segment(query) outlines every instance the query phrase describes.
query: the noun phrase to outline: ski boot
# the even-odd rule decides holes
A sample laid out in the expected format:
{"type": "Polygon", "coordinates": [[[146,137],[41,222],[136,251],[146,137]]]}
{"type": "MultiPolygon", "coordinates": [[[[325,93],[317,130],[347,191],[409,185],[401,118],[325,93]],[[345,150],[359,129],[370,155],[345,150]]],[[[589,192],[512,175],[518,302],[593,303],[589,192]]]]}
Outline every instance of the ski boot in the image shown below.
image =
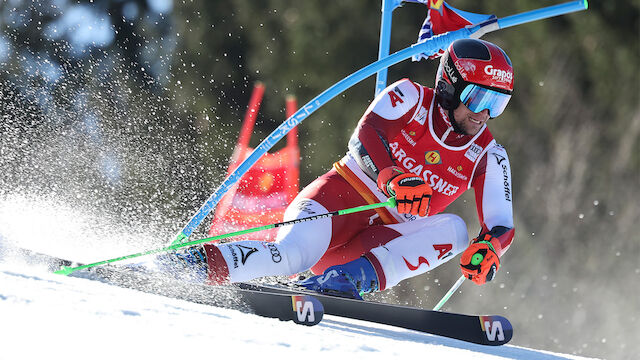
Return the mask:
{"type": "Polygon", "coordinates": [[[172,253],[167,253],[155,256],[154,263],[157,269],[163,273],[169,275],[178,280],[186,281],[196,283],[204,283],[208,277],[208,265],[205,250],[203,245],[195,245],[190,247],[182,248],[172,253]]]}
{"type": "Polygon", "coordinates": [[[306,288],[306,289],[326,294],[363,300],[362,294],[370,293],[379,289],[379,284],[377,275],[371,263],[366,258],[362,257],[348,263],[327,268],[323,274],[311,277],[297,282],[296,285],[306,288]]]}

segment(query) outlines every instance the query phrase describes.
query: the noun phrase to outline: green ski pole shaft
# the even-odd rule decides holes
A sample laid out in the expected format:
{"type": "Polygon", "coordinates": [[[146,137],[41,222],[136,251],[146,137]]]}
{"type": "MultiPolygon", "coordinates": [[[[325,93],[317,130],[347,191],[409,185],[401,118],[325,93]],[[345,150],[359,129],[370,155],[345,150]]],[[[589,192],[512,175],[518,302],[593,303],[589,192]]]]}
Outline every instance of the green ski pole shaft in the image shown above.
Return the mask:
{"type": "Polygon", "coordinates": [[[179,248],[223,239],[255,232],[314,220],[364,211],[387,206],[392,207],[396,206],[395,198],[390,198],[385,202],[360,206],[356,207],[313,216],[276,223],[215,236],[187,242],[174,244],[166,247],[146,251],[83,265],[73,267],[63,266],[60,270],[53,272],[57,274],[68,275],[76,271],[133,258],[174,250],[179,248]]]}
{"type": "Polygon", "coordinates": [[[465,277],[461,276],[451,288],[443,297],[433,309],[434,311],[438,311],[449,299],[457,289],[461,286],[465,279],[465,277]]]}

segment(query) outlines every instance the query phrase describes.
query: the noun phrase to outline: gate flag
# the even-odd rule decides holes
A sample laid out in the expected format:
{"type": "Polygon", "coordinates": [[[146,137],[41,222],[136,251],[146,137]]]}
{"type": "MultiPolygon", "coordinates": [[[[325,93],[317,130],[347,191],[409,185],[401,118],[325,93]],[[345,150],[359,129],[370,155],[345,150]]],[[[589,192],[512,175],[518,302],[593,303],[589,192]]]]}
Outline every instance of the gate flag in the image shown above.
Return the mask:
{"type": "MultiPolygon", "coordinates": [[[[480,14],[463,11],[455,8],[451,6],[442,0],[437,0],[419,1],[414,2],[426,3],[429,7],[426,18],[420,30],[417,43],[421,43],[436,35],[457,30],[469,25],[477,24],[497,17],[494,15],[480,14]]],[[[445,50],[441,50],[438,54],[430,56],[423,53],[412,57],[412,61],[418,61],[422,59],[435,59],[443,54],[445,50]]]]}
{"type": "MultiPolygon", "coordinates": [[[[209,231],[209,236],[213,236],[282,221],[285,210],[298,193],[299,187],[299,164],[300,154],[297,138],[297,127],[287,134],[287,145],[282,149],[273,153],[267,153],[258,160],[225,195],[216,209],[209,231]]],[[[248,109],[244,119],[238,143],[228,170],[228,174],[234,171],[254,150],[248,145],[264,90],[264,86],[259,82],[254,88],[248,109]]],[[[278,229],[274,228],[248,235],[234,237],[234,241],[247,239],[269,241],[274,241],[278,229]]],[[[288,96],[286,102],[287,117],[291,116],[297,110],[297,102],[294,96],[288,96]]]]}

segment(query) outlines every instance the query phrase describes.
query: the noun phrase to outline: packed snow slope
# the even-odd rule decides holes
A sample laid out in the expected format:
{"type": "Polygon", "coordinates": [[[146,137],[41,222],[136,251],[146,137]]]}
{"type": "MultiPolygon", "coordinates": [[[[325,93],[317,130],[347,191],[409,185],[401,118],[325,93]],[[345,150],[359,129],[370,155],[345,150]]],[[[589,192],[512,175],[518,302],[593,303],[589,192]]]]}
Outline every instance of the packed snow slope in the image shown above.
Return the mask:
{"type": "MultiPolygon", "coordinates": [[[[386,359],[409,358],[452,359],[581,359],[575,356],[556,354],[512,346],[488,347],[392,327],[326,315],[319,325],[308,327],[231,310],[202,305],[118,287],[87,279],[52,274],[43,267],[26,265],[5,252],[4,259],[0,260],[0,340],[0,359],[136,359],[222,358],[227,357],[239,358],[316,359],[337,356],[341,358],[386,359]]],[[[523,332],[527,329],[514,329],[523,332]]]]}

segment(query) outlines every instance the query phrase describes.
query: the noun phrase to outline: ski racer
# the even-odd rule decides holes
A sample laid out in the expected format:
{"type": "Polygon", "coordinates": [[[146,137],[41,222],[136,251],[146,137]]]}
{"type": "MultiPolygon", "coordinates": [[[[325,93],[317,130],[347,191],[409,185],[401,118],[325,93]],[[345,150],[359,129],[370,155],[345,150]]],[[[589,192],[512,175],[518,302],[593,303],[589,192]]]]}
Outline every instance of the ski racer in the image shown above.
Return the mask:
{"type": "Polygon", "coordinates": [[[487,126],[488,119],[498,117],[505,109],[513,90],[513,67],[505,51],[494,44],[476,39],[463,39],[452,43],[441,58],[434,90],[407,79],[398,80],[378,95],[362,116],[349,142],[347,154],[328,171],[303,189],[285,212],[285,221],[397,198],[397,208],[383,208],[296,224],[280,228],[276,242],[247,241],[199,245],[159,257],[160,266],[189,279],[216,284],[245,281],[265,276],[296,274],[310,269],[316,276],[300,281],[300,285],[312,290],[361,298],[362,294],[390,288],[405,279],[419,275],[437,267],[461,253],[460,270],[465,277],[480,285],[493,279],[500,267],[500,258],[510,246],[514,235],[510,165],[505,149],[496,142],[487,126]],[[474,189],[480,224],[479,235],[470,241],[465,222],[459,216],[442,212],[469,187],[474,189]]]}

